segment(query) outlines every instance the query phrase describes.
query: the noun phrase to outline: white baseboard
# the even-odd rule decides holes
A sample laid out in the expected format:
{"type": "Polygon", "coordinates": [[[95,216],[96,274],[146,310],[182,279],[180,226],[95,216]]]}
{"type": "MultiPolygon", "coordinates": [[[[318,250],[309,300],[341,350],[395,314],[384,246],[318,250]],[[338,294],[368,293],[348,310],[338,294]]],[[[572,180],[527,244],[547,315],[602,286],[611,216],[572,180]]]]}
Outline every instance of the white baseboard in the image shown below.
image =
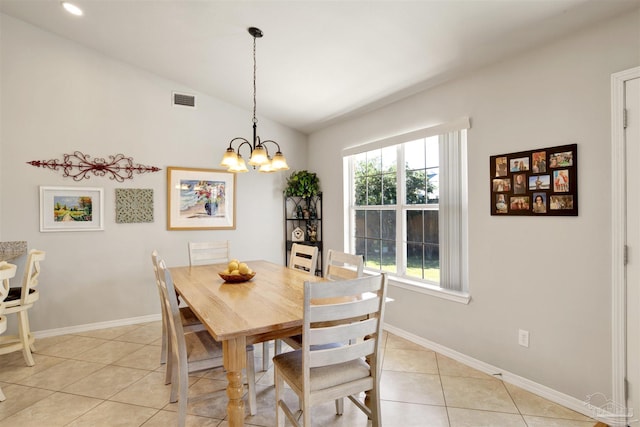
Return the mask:
{"type": "MultiPolygon", "coordinates": [[[[597,420],[611,425],[612,420],[620,419],[615,414],[606,412],[599,408],[590,407],[586,401],[583,401],[499,368],[418,336],[391,325],[384,323],[384,329],[391,333],[414,343],[441,354],[477,370],[500,379],[507,383],[512,384],[555,403],[597,420]],[[597,412],[593,410],[597,408],[597,412]]],[[[627,425],[625,423],[617,425],[627,425]]]]}
{"type": "Polygon", "coordinates": [[[139,317],[122,319],[110,321],[87,324],[68,327],[34,332],[33,334],[35,338],[43,338],[89,331],[114,327],[131,325],[152,322],[161,320],[161,314],[155,314],[139,317]]]}

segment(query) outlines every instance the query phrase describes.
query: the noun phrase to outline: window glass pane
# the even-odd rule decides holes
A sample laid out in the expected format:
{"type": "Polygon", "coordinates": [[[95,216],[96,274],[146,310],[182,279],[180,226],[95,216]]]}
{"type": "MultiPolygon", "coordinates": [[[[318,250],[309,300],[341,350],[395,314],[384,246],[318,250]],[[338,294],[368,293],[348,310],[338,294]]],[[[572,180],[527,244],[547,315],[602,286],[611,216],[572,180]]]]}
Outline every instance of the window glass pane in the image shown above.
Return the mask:
{"type": "Polygon", "coordinates": [[[415,141],[409,142],[404,145],[405,153],[405,169],[423,169],[426,167],[425,160],[425,148],[424,139],[420,139],[415,141]]]}
{"type": "Polygon", "coordinates": [[[355,241],[355,254],[364,256],[366,252],[365,239],[363,238],[356,238],[355,241]]]}
{"type": "Polygon", "coordinates": [[[390,240],[395,241],[396,235],[396,211],[381,211],[381,235],[382,239],[390,240]]]}
{"type": "Polygon", "coordinates": [[[353,162],[354,172],[353,174],[354,178],[353,188],[354,194],[354,201],[355,205],[360,206],[366,205],[367,197],[367,181],[366,172],[367,168],[366,157],[366,152],[365,155],[357,155],[353,162]]]}
{"type": "Polygon", "coordinates": [[[405,213],[407,214],[406,222],[407,233],[406,240],[409,242],[416,242],[423,243],[423,222],[422,211],[409,210],[405,213]]]}
{"type": "Polygon", "coordinates": [[[425,171],[423,170],[412,170],[406,172],[406,204],[422,204],[426,203],[426,195],[427,193],[425,171]]]}
{"type": "Polygon", "coordinates": [[[373,176],[369,176],[367,182],[367,205],[382,205],[382,175],[375,175],[373,176]]]}
{"type": "Polygon", "coordinates": [[[414,243],[407,243],[407,265],[406,274],[411,277],[423,278],[423,270],[422,265],[423,249],[422,244],[414,243]]]}
{"type": "Polygon", "coordinates": [[[368,174],[380,173],[382,170],[382,150],[379,149],[367,152],[367,156],[368,164],[370,168],[368,174]]]}
{"type": "Polygon", "coordinates": [[[439,168],[435,167],[436,168],[430,168],[426,170],[427,186],[427,204],[439,204],[439,168]]]}
{"type": "Polygon", "coordinates": [[[365,237],[365,211],[361,210],[356,210],[355,213],[355,237],[365,237]]]}
{"type": "Polygon", "coordinates": [[[396,176],[395,172],[390,174],[385,174],[382,176],[383,194],[383,204],[388,205],[392,205],[396,204],[396,176]]]}
{"type": "Polygon", "coordinates": [[[381,264],[381,260],[380,256],[381,252],[380,247],[380,240],[372,239],[366,239],[366,244],[365,265],[370,268],[380,270],[381,264]]]}
{"type": "Polygon", "coordinates": [[[397,272],[396,259],[396,250],[395,241],[391,241],[383,240],[381,243],[381,252],[382,266],[382,270],[388,272],[393,273],[397,272]]]}
{"type": "Polygon", "coordinates": [[[397,161],[396,162],[397,154],[397,150],[396,146],[387,147],[382,149],[382,172],[389,172],[393,171],[395,174],[397,161]]]}
{"type": "Polygon", "coordinates": [[[426,243],[439,244],[439,235],[438,214],[438,210],[428,210],[424,212],[424,242],[426,243]]]}
{"type": "Polygon", "coordinates": [[[425,147],[426,161],[425,166],[426,168],[435,167],[439,165],[439,136],[434,136],[432,137],[426,138],[425,143],[425,147]]]}
{"type": "Polygon", "coordinates": [[[370,211],[366,211],[366,232],[365,236],[370,239],[378,239],[381,237],[380,226],[380,211],[376,210],[372,210],[370,211]]]}
{"type": "Polygon", "coordinates": [[[424,245],[424,279],[431,280],[436,282],[440,281],[439,249],[439,245],[428,243],[424,245]]]}

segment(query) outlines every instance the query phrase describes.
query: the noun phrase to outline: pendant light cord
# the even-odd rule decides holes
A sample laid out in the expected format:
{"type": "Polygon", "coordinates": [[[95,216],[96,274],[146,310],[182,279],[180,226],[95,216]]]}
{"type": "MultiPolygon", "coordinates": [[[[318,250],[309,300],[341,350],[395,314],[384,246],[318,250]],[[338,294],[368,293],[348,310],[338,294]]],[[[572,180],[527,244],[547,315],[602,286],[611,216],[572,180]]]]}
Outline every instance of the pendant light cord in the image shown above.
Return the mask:
{"type": "Polygon", "coordinates": [[[256,75],[257,71],[256,60],[256,38],[254,35],[253,40],[253,123],[257,123],[256,112],[256,75]]]}

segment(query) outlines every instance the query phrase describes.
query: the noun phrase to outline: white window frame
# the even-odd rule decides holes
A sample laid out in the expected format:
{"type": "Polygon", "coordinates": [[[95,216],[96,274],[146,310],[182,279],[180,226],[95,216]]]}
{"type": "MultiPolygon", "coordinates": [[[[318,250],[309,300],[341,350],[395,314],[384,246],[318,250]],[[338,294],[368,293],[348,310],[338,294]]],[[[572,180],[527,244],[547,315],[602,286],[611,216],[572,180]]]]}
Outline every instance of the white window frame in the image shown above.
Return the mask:
{"type": "MultiPolygon", "coordinates": [[[[440,248],[440,284],[417,279],[413,280],[404,276],[406,256],[406,223],[403,217],[409,209],[436,207],[427,205],[405,205],[405,184],[397,186],[397,202],[392,209],[396,211],[396,227],[397,275],[389,273],[390,284],[410,290],[466,304],[470,301],[468,279],[468,209],[466,129],[470,128],[470,120],[465,117],[452,122],[427,128],[344,149],[343,153],[345,229],[344,251],[353,253],[355,249],[355,241],[354,237],[355,219],[354,190],[350,187],[354,179],[352,175],[353,155],[433,136],[439,136],[440,154],[439,220],[440,248]],[[449,240],[458,244],[446,244],[449,240]],[[452,210],[452,205],[461,207],[452,210]],[[442,167],[442,165],[452,165],[453,167],[442,167]]],[[[405,176],[403,151],[398,147],[397,181],[404,184],[405,176]]],[[[378,210],[385,209],[385,205],[370,208],[378,210]]],[[[358,206],[357,209],[367,210],[367,206],[358,206]]],[[[378,270],[368,270],[373,273],[378,270]]]]}

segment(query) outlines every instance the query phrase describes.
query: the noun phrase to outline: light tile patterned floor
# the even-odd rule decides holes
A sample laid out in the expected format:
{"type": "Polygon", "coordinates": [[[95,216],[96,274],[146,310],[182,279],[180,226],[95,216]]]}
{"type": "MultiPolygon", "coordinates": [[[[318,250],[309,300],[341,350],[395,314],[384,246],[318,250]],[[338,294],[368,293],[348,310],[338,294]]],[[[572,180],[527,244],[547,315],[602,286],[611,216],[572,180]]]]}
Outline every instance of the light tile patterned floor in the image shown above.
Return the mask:
{"type": "MultiPolygon", "coordinates": [[[[0,404],[0,427],[40,427],[44,426],[101,427],[127,426],[162,427],[175,425],[177,405],[169,403],[169,386],[164,385],[164,367],[159,363],[160,345],[160,321],[147,324],[127,326],[41,339],[37,341],[36,366],[27,368],[20,352],[0,356],[0,385],[8,399],[0,404]]],[[[385,334],[384,361],[381,383],[382,415],[384,427],[593,427],[596,422],[586,417],[391,334],[385,334]]],[[[225,413],[226,401],[224,373],[220,369],[197,374],[191,378],[190,395],[216,391],[213,398],[189,404],[187,426],[192,427],[228,427],[225,413]]],[[[275,426],[273,371],[257,372],[258,414],[245,419],[247,426],[275,426]]],[[[368,425],[364,415],[347,400],[344,415],[336,417],[333,402],[313,408],[313,421],[315,426],[355,427],[368,425]]],[[[256,349],[256,367],[262,367],[260,345],[256,349]]]]}

